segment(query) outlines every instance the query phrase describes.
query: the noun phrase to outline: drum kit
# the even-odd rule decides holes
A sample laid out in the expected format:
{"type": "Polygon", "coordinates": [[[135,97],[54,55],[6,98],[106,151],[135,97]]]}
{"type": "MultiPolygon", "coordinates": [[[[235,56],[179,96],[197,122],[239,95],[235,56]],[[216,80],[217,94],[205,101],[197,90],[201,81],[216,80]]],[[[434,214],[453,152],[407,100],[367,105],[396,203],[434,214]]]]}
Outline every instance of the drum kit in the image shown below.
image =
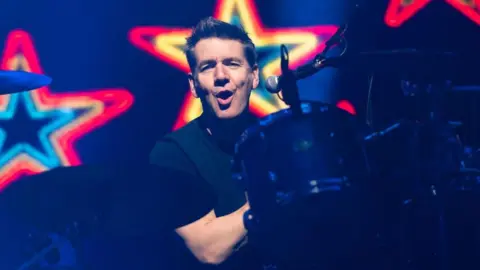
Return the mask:
{"type": "MultiPolygon", "coordinates": [[[[290,108],[272,114],[260,120],[258,124],[247,129],[239,139],[233,164],[233,178],[243,182],[248,190],[251,209],[245,214],[244,222],[249,231],[249,241],[275,269],[344,269],[365,268],[406,270],[449,269],[479,269],[477,259],[480,254],[479,224],[480,218],[479,204],[480,154],[461,144],[455,131],[455,123],[449,122],[444,114],[445,94],[454,88],[444,72],[432,71],[439,65],[455,67],[456,55],[449,53],[428,53],[415,50],[400,50],[358,53],[327,58],[325,52],[316,57],[314,62],[295,71],[288,70],[288,53],[282,45],[282,76],[269,81],[278,84],[270,88],[276,91],[282,88],[282,98],[290,108]],[[423,110],[385,127],[375,130],[357,117],[331,105],[318,102],[300,102],[296,80],[312,75],[327,66],[338,68],[360,66],[363,70],[397,72],[406,75],[401,84],[404,96],[424,103],[423,110]]],[[[0,194],[0,211],[42,231],[55,231],[71,240],[89,232],[92,227],[123,233],[127,230],[118,226],[129,218],[125,215],[108,224],[99,225],[102,213],[107,213],[108,205],[124,205],[127,199],[115,203],[120,198],[114,195],[112,180],[119,187],[118,179],[132,179],[134,172],[150,170],[145,167],[129,170],[130,174],[118,169],[107,170],[103,167],[80,166],[71,168],[60,168],[15,182],[0,194]]],[[[0,94],[10,94],[39,88],[50,83],[50,77],[24,72],[0,71],[0,94]]],[[[54,267],[46,269],[72,269],[58,263],[47,263],[45,257],[55,248],[63,245],[67,251],[71,247],[59,240],[57,235],[49,234],[27,260],[15,265],[0,265],[2,269],[37,269],[42,266],[54,267]]],[[[341,42],[345,28],[331,39],[332,44],[341,42]]]]}
{"type": "MultiPolygon", "coordinates": [[[[313,62],[294,70],[288,69],[288,52],[282,47],[282,76],[269,79],[271,92],[282,90],[283,98],[289,108],[265,117],[259,124],[246,130],[236,145],[235,172],[234,178],[243,180],[248,188],[251,208],[244,218],[254,246],[279,269],[426,269],[478,269],[480,250],[480,198],[478,182],[480,177],[477,155],[460,141],[455,129],[458,123],[449,121],[445,112],[446,94],[455,90],[449,76],[462,62],[457,54],[441,52],[421,52],[415,49],[369,52],[327,58],[324,51],[313,62]],[[313,74],[325,67],[358,68],[372,74],[384,72],[399,74],[402,78],[400,83],[405,98],[421,104],[420,109],[383,128],[375,129],[356,117],[331,105],[317,102],[301,102],[295,81],[313,74]]],[[[340,44],[341,34],[333,37],[340,44]]]]}

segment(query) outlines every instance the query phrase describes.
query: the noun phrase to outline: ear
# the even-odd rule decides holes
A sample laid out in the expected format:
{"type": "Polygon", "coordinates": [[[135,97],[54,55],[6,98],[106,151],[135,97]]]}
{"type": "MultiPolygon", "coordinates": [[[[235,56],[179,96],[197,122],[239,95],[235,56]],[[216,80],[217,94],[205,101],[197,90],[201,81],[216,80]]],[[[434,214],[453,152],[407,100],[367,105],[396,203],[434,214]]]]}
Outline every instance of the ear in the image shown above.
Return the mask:
{"type": "Polygon", "coordinates": [[[252,84],[252,89],[256,89],[258,87],[259,83],[259,69],[258,65],[254,65],[252,68],[252,73],[253,77],[252,84]]]}
{"type": "Polygon", "coordinates": [[[190,90],[192,94],[195,98],[198,98],[198,96],[197,92],[195,79],[192,73],[190,73],[189,72],[188,77],[190,88],[190,90]]]}

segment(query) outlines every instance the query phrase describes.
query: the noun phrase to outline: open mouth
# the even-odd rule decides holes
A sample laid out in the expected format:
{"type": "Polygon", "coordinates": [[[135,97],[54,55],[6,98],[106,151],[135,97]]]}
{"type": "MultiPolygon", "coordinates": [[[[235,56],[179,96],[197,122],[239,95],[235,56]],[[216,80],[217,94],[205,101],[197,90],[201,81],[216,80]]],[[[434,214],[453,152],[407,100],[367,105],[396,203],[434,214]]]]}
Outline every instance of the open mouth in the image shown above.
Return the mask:
{"type": "Polygon", "coordinates": [[[226,91],[221,91],[215,95],[218,103],[219,103],[220,106],[228,106],[231,102],[233,98],[233,94],[235,94],[231,91],[228,91],[224,90],[226,91]]]}

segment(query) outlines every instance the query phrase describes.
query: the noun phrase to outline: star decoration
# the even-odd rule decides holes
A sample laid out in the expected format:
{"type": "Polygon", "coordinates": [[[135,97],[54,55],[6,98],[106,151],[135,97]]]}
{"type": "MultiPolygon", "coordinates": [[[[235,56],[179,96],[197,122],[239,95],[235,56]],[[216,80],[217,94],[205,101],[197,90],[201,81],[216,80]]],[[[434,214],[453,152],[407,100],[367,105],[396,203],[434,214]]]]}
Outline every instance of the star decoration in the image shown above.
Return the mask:
{"type": "MultiPolygon", "coordinates": [[[[284,43],[289,49],[289,58],[290,68],[294,68],[310,60],[324,49],[324,42],[335,33],[337,27],[329,25],[299,28],[269,29],[262,25],[255,6],[253,0],[219,0],[215,8],[214,17],[220,20],[241,26],[245,29],[256,46],[258,51],[262,51],[265,56],[258,60],[261,70],[261,78],[265,79],[269,76],[280,74],[280,45],[284,43]]],[[[179,28],[167,28],[159,26],[137,27],[130,31],[129,38],[132,43],[139,48],[144,50],[158,58],[187,73],[190,69],[182,49],[185,45],[186,39],[191,33],[191,29],[179,28]]],[[[278,97],[267,92],[261,85],[251,93],[250,108],[252,112],[259,116],[264,116],[287,107],[278,97]]],[[[201,114],[202,110],[199,100],[194,98],[189,91],[181,108],[179,116],[173,129],[178,129],[201,114]]]]}
{"type": "MultiPolygon", "coordinates": [[[[399,27],[427,5],[432,0],[390,0],[385,16],[385,22],[388,26],[393,27],[399,27]]],[[[480,0],[443,0],[458,10],[474,22],[480,26],[480,0]]]]}
{"type": "MultiPolygon", "coordinates": [[[[38,89],[26,92],[4,95],[0,95],[0,189],[4,187],[21,176],[43,172],[52,168],[60,166],[72,166],[81,164],[80,158],[74,147],[74,142],[87,133],[103,125],[127,111],[133,104],[133,96],[125,89],[109,89],[96,91],[68,93],[51,93],[49,87],[43,87],[38,89]],[[14,121],[15,126],[21,127],[23,123],[15,123],[18,110],[21,104],[27,115],[33,121],[42,120],[45,124],[40,127],[37,135],[40,147],[35,147],[31,142],[17,141],[15,137],[10,137],[8,130],[3,129],[2,124],[6,121],[14,121]],[[5,143],[7,139],[14,142],[7,145],[5,143]]],[[[43,74],[31,37],[27,32],[20,30],[14,30],[8,35],[1,64],[1,70],[21,70],[34,73],[43,74]]]]}
{"type": "Polygon", "coordinates": [[[480,25],[480,0],[445,0],[446,2],[452,6],[457,9],[463,14],[473,21],[475,23],[479,25],[480,25]]]}

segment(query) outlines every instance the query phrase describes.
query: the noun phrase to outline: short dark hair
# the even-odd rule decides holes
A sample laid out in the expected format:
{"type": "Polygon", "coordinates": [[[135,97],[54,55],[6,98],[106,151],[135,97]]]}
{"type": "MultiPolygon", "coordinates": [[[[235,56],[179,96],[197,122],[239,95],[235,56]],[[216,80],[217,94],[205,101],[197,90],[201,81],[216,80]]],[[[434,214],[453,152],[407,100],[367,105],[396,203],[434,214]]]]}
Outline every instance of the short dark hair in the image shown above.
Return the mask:
{"type": "Polygon", "coordinates": [[[244,29],[211,17],[206,18],[201,20],[192,30],[191,36],[187,38],[186,45],[184,50],[187,58],[187,60],[192,72],[193,72],[196,65],[196,59],[193,50],[196,44],[203,39],[214,38],[233,40],[241,42],[244,46],[244,51],[247,61],[252,68],[257,64],[257,55],[255,46],[250,38],[244,29]]]}

